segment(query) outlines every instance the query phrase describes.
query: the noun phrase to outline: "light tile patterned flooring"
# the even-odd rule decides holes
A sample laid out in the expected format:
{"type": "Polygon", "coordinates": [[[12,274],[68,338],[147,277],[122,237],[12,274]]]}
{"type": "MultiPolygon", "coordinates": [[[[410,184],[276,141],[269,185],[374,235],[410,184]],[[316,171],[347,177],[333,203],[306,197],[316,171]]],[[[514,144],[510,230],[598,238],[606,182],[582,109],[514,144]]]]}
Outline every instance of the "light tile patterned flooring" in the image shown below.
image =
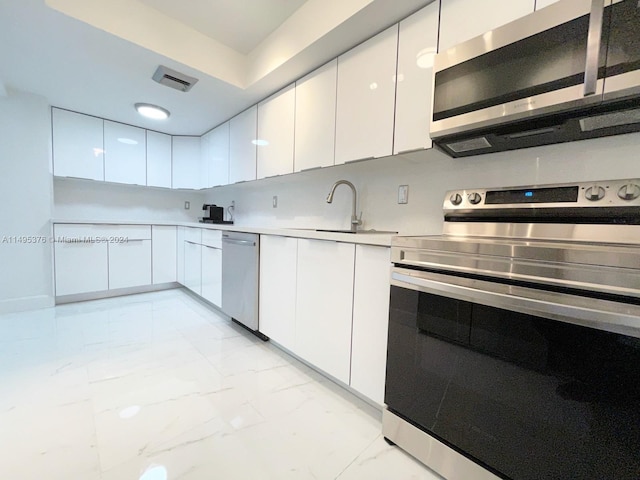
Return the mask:
{"type": "Polygon", "coordinates": [[[386,444],[381,435],[380,412],[270,344],[259,340],[180,289],[59,306],[49,309],[0,316],[0,477],[4,480],[181,480],[344,479],[436,480],[440,478],[400,450],[386,444]]]}

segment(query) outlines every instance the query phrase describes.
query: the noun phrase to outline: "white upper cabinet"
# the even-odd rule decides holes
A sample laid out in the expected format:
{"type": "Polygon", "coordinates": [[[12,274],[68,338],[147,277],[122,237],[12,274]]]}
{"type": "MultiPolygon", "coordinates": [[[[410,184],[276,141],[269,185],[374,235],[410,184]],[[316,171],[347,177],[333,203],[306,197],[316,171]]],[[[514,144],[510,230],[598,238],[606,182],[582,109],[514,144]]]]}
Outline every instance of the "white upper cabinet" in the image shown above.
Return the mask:
{"type": "Polygon", "coordinates": [[[337,68],[337,58],[304,77],[296,83],[295,101],[295,148],[294,171],[298,172],[303,170],[334,165],[336,108],[337,68]]]}
{"type": "Polygon", "coordinates": [[[257,166],[257,179],[273,176],[293,173],[294,151],[294,128],[295,100],[296,94],[295,87],[293,84],[258,104],[257,166]]]}
{"type": "Polygon", "coordinates": [[[439,51],[442,52],[458,44],[524,16],[534,11],[535,0],[441,0],[439,51]]]}
{"type": "Polygon", "coordinates": [[[560,0],[535,0],[535,9],[536,11],[547,6],[557,2],[560,0]]]}
{"type": "Polygon", "coordinates": [[[144,129],[110,121],[104,120],[104,135],[105,157],[104,163],[105,181],[130,184],[146,185],[146,134],[144,129]]]}
{"type": "Polygon", "coordinates": [[[180,188],[185,189],[198,189],[202,187],[201,182],[201,177],[202,173],[201,166],[200,137],[182,136],[174,136],[172,140],[173,144],[172,149],[173,166],[172,179],[172,185],[174,189],[180,188]]]}
{"type": "Polygon", "coordinates": [[[257,110],[257,106],[254,106],[234,117],[230,121],[229,170],[229,183],[234,183],[243,181],[256,180],[256,174],[257,110]]]}
{"type": "Polygon", "coordinates": [[[147,150],[146,154],[147,164],[147,185],[159,187],[171,188],[172,184],[172,143],[170,135],[160,133],[152,131],[146,131],[147,150]]]}
{"type": "Polygon", "coordinates": [[[391,155],[392,150],[394,126],[395,84],[398,32],[398,25],[395,25],[339,57],[338,62],[336,131],[335,164],[341,164],[353,160],[391,155]]]}
{"type": "Polygon", "coordinates": [[[63,110],[52,108],[53,143],[53,153],[54,175],[83,178],[97,180],[104,180],[104,156],[103,123],[102,119],[63,110]]]}
{"type": "Polygon", "coordinates": [[[208,182],[206,187],[212,187],[229,184],[229,134],[230,136],[229,121],[212,130],[206,134],[207,140],[203,142],[204,155],[207,167],[208,182]]]}
{"type": "Polygon", "coordinates": [[[439,10],[439,0],[437,0],[401,22],[399,28],[398,60],[394,146],[394,154],[418,149],[431,148],[432,144],[429,134],[429,126],[432,108],[433,59],[437,51],[439,10]]]}

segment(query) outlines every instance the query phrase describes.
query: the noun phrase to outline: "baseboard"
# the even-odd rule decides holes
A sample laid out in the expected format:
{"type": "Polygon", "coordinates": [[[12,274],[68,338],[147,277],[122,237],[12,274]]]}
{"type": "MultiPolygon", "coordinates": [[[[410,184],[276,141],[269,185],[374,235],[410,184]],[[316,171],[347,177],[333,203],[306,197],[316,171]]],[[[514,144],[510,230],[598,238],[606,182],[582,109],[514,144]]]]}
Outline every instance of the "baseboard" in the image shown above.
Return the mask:
{"type": "Polygon", "coordinates": [[[11,299],[0,300],[0,314],[12,313],[53,307],[55,304],[54,296],[40,295],[39,296],[23,297],[11,299]]]}
{"type": "Polygon", "coordinates": [[[129,295],[159,291],[177,288],[182,286],[176,282],[170,282],[161,284],[124,288],[102,291],[60,296],[55,297],[55,304],[58,305],[77,302],[101,299],[110,298],[120,296],[129,295]]]}

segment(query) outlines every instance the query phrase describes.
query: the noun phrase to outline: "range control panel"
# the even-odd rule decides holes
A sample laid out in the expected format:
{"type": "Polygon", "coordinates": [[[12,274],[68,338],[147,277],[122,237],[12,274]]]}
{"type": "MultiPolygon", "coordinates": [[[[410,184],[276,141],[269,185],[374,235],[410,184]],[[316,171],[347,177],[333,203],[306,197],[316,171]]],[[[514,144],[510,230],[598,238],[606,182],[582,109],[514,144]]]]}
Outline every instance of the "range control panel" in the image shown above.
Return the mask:
{"type": "Polygon", "coordinates": [[[640,206],[640,179],[625,179],[621,180],[609,180],[592,182],[500,188],[483,188],[448,191],[444,201],[444,213],[462,210],[496,209],[549,208],[602,207],[625,207],[640,206]]]}

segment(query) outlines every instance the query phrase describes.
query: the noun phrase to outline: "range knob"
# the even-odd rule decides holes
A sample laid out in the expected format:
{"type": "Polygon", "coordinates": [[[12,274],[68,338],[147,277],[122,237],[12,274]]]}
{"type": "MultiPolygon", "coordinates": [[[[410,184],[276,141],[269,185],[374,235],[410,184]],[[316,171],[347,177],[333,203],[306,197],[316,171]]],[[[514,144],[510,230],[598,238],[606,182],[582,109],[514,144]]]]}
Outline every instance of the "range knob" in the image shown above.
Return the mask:
{"type": "Polygon", "coordinates": [[[455,193],[450,196],[450,202],[454,205],[460,205],[462,201],[462,197],[459,193],[455,193]]]}
{"type": "Polygon", "coordinates": [[[590,201],[597,201],[602,199],[605,195],[605,189],[596,184],[586,189],[585,194],[585,198],[590,201]]]}
{"type": "Polygon", "coordinates": [[[629,183],[622,186],[618,191],[618,195],[620,199],[627,200],[634,200],[640,196],[640,186],[635,184],[629,183]]]}
{"type": "Polygon", "coordinates": [[[481,199],[481,195],[476,192],[468,194],[468,198],[469,202],[474,205],[480,203],[481,199]]]}

